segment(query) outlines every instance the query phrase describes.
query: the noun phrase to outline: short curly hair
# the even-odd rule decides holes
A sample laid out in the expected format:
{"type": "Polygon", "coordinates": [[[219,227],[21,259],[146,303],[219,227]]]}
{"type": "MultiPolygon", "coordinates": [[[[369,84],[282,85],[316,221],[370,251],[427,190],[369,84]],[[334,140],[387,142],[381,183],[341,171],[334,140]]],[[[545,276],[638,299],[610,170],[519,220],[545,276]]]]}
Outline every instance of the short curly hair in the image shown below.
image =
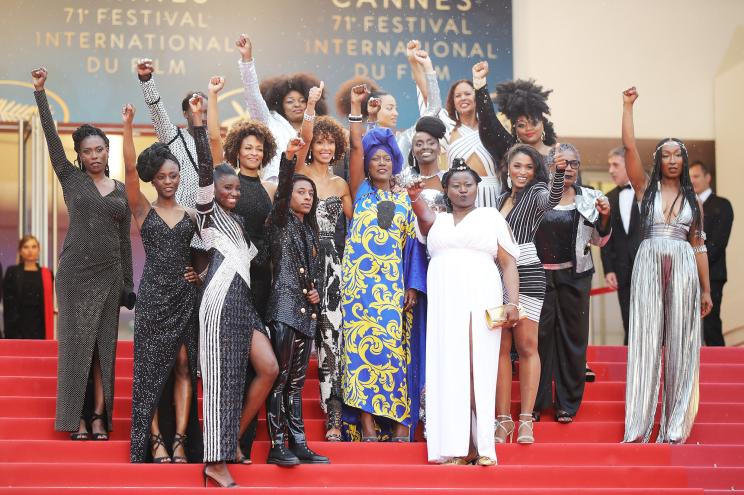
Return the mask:
{"type": "MultiPolygon", "coordinates": [[[[355,86],[365,84],[371,93],[374,92],[379,92],[381,89],[378,83],[372,79],[362,76],[358,76],[341,83],[336,93],[335,98],[336,113],[342,118],[346,118],[351,113],[351,89],[355,86]]],[[[362,105],[362,114],[365,119],[368,115],[366,103],[362,105]]]]}
{"type": "MultiPolygon", "coordinates": [[[[336,162],[343,159],[346,149],[346,139],[344,131],[341,125],[333,118],[329,116],[321,116],[316,118],[313,127],[313,141],[329,135],[335,144],[335,151],[333,161],[336,162]]],[[[312,163],[312,154],[309,150],[305,163],[312,163]]]]}
{"type": "Polygon", "coordinates": [[[239,151],[244,139],[249,136],[254,136],[263,143],[264,153],[261,165],[263,167],[273,159],[277,151],[277,145],[274,136],[266,125],[255,120],[249,119],[245,119],[237,122],[229,129],[223,145],[225,160],[235,168],[239,168],[239,151]]]}
{"type": "MultiPolygon", "coordinates": [[[[298,91],[307,99],[311,88],[320,84],[320,80],[312,74],[301,72],[298,73],[267,78],[261,81],[260,86],[260,91],[269,109],[278,113],[286,118],[282,103],[287,94],[292,91],[298,91]]],[[[316,104],[316,115],[325,115],[328,113],[324,94],[316,104]]]]}

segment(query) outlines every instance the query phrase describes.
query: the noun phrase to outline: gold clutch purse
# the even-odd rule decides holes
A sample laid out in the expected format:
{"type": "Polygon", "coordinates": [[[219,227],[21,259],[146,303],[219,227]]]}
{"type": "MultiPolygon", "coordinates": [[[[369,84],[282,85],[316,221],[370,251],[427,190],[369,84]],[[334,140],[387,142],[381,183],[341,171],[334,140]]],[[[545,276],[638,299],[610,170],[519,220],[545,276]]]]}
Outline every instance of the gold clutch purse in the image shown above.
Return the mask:
{"type": "Polygon", "coordinates": [[[517,308],[519,315],[519,321],[527,317],[526,313],[521,305],[506,304],[487,309],[485,313],[486,321],[490,328],[501,327],[506,321],[506,310],[507,306],[514,306],[517,308]]]}

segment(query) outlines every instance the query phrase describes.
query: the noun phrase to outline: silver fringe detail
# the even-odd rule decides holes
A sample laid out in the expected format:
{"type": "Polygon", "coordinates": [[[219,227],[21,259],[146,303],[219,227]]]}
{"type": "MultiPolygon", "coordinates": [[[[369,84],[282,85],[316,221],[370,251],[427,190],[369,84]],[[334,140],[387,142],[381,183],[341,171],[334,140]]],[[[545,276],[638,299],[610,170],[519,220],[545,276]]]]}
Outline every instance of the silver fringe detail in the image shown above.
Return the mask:
{"type": "Polygon", "coordinates": [[[682,227],[679,232],[669,232],[670,225],[660,229],[651,229],[641,244],[636,258],[632,275],[626,396],[625,431],[624,442],[648,442],[651,436],[659,391],[662,359],[664,353],[664,383],[660,430],[656,443],[683,443],[688,437],[697,413],[699,401],[699,372],[701,337],[700,289],[695,256],[682,227]]]}

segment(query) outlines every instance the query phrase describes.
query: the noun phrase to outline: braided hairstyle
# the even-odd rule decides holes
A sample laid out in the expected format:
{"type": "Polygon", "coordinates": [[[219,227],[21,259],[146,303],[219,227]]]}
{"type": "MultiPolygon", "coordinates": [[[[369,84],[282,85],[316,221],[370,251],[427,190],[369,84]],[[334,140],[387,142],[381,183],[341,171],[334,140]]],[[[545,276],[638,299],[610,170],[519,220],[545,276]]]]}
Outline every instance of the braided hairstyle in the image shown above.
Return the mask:
{"type": "MultiPolygon", "coordinates": [[[[109,148],[109,139],[103,130],[88,124],[83,124],[72,133],[72,137],[74,145],[74,149],[77,155],[76,161],[81,170],[85,173],[86,169],[80,157],[81,145],[83,140],[88,137],[95,136],[101,137],[103,140],[107,149],[109,148]]],[[[106,177],[109,177],[110,170],[109,169],[108,163],[106,163],[104,171],[106,177]]]]}
{"type": "Polygon", "coordinates": [[[655,201],[656,193],[659,192],[659,183],[661,179],[661,148],[666,144],[674,143],[678,144],[682,152],[683,164],[680,179],[680,190],[682,197],[681,209],[686,201],[689,205],[693,214],[693,222],[691,226],[691,230],[702,231],[702,215],[698,203],[697,197],[694,191],[689,175],[689,156],[684,142],[676,138],[669,137],[663,139],[657,143],[653,157],[653,169],[646,189],[642,200],[641,211],[643,222],[643,229],[644,234],[654,221],[655,211],[655,201]]]}

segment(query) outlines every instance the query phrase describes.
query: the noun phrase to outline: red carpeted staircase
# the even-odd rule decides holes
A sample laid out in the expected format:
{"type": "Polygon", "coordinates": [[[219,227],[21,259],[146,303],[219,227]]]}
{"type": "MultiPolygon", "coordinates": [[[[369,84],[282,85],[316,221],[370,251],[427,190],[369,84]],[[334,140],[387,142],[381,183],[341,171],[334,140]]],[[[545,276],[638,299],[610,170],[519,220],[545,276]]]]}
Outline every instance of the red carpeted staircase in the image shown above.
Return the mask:
{"type": "MultiPolygon", "coordinates": [[[[318,384],[313,362],[304,393],[306,425],[312,448],[331,457],[332,465],[283,468],[264,464],[268,447],[264,420],[259,426],[259,439],[253,448],[253,466],[232,466],[233,475],[242,486],[237,493],[294,494],[399,494],[415,492],[423,494],[543,494],[547,495],[652,494],[716,494],[744,492],[744,349],[706,348],[702,350],[700,413],[687,445],[622,445],[626,349],[619,347],[593,347],[588,358],[598,380],[587,385],[584,402],[573,424],[561,426],[547,413],[535,426],[536,444],[529,446],[510,444],[497,447],[498,467],[427,465],[425,443],[399,444],[324,443],[323,419],[318,403],[318,384]]],[[[133,465],[128,463],[131,402],[132,342],[120,342],[118,349],[114,430],[108,442],[71,442],[66,434],[53,431],[56,378],[56,342],[0,340],[0,493],[27,494],[120,494],[203,493],[200,465],[133,465]]],[[[515,410],[519,391],[514,383],[515,410]]]]}

